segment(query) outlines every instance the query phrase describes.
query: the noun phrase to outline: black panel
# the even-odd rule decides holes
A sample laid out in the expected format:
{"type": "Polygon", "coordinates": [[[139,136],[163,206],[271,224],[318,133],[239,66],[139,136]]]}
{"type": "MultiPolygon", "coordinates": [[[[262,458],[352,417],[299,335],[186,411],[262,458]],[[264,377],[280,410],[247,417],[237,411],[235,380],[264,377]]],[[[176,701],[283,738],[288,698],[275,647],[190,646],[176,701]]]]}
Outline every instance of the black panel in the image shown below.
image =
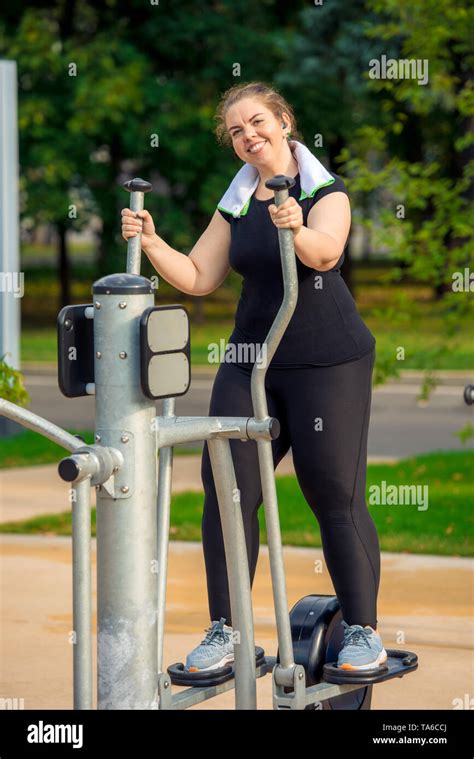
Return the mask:
{"type": "Polygon", "coordinates": [[[87,395],[86,390],[86,383],[94,383],[94,352],[93,319],[85,318],[85,308],[94,307],[90,304],[80,304],[82,305],[66,306],[60,312],[57,319],[58,351],[58,384],[61,391],[66,397],[78,397],[87,395]],[[73,348],[75,351],[75,358],[71,358],[73,348]]]}

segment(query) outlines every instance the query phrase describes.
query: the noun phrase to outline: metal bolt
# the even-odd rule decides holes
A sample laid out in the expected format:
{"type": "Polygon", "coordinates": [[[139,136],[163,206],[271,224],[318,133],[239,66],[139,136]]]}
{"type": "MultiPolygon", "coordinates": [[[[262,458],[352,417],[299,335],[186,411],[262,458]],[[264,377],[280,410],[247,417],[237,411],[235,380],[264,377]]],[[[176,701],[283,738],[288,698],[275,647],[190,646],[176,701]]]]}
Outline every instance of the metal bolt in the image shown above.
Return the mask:
{"type": "Polygon", "coordinates": [[[121,487],[121,492],[126,493],[130,492],[129,491],[129,487],[126,485],[125,485],[121,487]]]}
{"type": "Polygon", "coordinates": [[[64,326],[67,331],[70,331],[72,327],[72,322],[70,319],[66,319],[64,323],[64,326]]]}
{"type": "Polygon", "coordinates": [[[96,309],[100,309],[101,307],[101,306],[100,302],[96,301],[95,303],[95,307],[96,309]]]}
{"type": "Polygon", "coordinates": [[[95,442],[99,443],[101,440],[101,436],[97,434],[95,436],[95,442]]]}
{"type": "Polygon", "coordinates": [[[299,672],[301,673],[298,673],[298,678],[300,681],[303,677],[303,673],[299,672]]]}
{"type": "Polygon", "coordinates": [[[120,302],[119,304],[119,308],[121,309],[125,309],[127,307],[127,303],[125,302],[120,302]]]}
{"type": "Polygon", "coordinates": [[[165,689],[169,687],[169,681],[164,681],[163,685],[165,689]]]}
{"type": "Polygon", "coordinates": [[[127,357],[127,353],[125,351],[121,351],[119,354],[119,356],[121,359],[125,359],[127,357]]]}
{"type": "Polygon", "coordinates": [[[122,435],[121,438],[121,442],[123,443],[127,443],[129,440],[129,436],[125,435],[122,435]]]}
{"type": "Polygon", "coordinates": [[[96,351],[96,355],[95,353],[97,359],[100,359],[102,355],[103,354],[99,351],[96,351]]]}

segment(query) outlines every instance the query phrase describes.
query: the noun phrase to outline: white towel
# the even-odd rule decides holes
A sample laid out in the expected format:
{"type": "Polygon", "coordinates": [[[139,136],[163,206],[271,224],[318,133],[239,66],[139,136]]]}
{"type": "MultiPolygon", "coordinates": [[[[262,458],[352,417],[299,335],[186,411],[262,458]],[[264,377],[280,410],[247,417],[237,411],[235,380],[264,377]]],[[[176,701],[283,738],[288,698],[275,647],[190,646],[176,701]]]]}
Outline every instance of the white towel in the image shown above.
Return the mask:
{"type": "MultiPolygon", "coordinates": [[[[217,208],[230,214],[234,217],[243,216],[247,213],[251,197],[259,183],[260,176],[256,167],[246,162],[243,167],[239,170],[219,202],[217,208]]],[[[290,140],[289,145],[298,164],[300,177],[301,193],[299,200],[312,196],[322,187],[332,184],[335,180],[322,164],[303,143],[295,140],[290,140]]]]}

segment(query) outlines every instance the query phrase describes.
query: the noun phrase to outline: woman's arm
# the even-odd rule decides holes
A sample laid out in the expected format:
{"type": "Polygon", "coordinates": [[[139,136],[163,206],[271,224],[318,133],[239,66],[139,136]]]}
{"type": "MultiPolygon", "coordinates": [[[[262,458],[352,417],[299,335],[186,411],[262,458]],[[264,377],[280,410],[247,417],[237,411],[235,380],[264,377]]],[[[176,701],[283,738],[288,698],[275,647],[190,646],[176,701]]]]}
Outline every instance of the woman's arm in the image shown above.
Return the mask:
{"type": "Polygon", "coordinates": [[[170,246],[156,233],[153,220],[149,212],[145,210],[136,213],[127,208],[122,210],[122,236],[127,240],[142,232],[141,247],[156,270],[167,282],[186,294],[201,296],[209,294],[219,287],[230,271],[229,254],[231,235],[229,222],[216,210],[208,226],[192,249],[189,255],[181,253],[170,246]]]}
{"type": "Polygon", "coordinates": [[[339,259],[345,247],[351,224],[351,214],[349,198],[344,192],[334,192],[320,199],[313,207],[308,214],[307,227],[302,226],[294,236],[295,251],[304,265],[319,271],[326,271],[332,268],[339,259]]]}
{"type": "Polygon", "coordinates": [[[155,234],[147,247],[143,247],[145,253],[156,270],[171,284],[185,293],[197,296],[202,296],[212,293],[220,286],[227,276],[230,270],[229,255],[231,236],[229,222],[223,219],[220,213],[216,210],[208,226],[194,246],[188,256],[170,247],[162,238],[155,234]]]}

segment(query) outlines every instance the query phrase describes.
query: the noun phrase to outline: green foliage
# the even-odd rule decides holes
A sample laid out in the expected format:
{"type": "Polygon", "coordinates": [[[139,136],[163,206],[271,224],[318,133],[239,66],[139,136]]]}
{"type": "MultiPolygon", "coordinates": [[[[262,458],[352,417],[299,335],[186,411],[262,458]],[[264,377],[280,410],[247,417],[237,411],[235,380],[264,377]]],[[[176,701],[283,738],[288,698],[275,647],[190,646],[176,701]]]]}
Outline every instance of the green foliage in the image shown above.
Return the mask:
{"type": "Polygon", "coordinates": [[[16,404],[20,406],[27,406],[30,401],[30,397],[25,388],[23,382],[23,377],[20,371],[15,369],[6,362],[5,357],[9,354],[4,354],[0,359],[0,398],[16,404]]]}
{"type": "Polygon", "coordinates": [[[459,439],[464,446],[467,442],[467,441],[474,437],[474,425],[470,424],[471,423],[466,423],[462,429],[454,433],[459,439]]]}
{"type": "MultiPolygon", "coordinates": [[[[474,312],[468,275],[474,269],[474,254],[472,242],[472,205],[474,174],[473,144],[474,136],[469,126],[474,115],[474,89],[472,80],[474,12],[473,4],[417,0],[408,2],[369,0],[368,5],[377,18],[366,26],[366,34],[370,40],[381,40],[395,48],[392,58],[426,60],[429,65],[429,82],[421,86],[415,78],[382,78],[369,80],[369,90],[381,101],[380,123],[369,123],[357,129],[340,156],[352,196],[361,208],[377,208],[376,215],[359,214],[359,222],[369,229],[376,248],[384,250],[393,261],[392,281],[398,281],[402,276],[420,284],[428,283],[441,301],[442,326],[437,343],[424,357],[426,374],[421,397],[427,398],[434,384],[432,375],[449,351],[460,322],[472,318],[474,312]],[[461,279],[461,288],[454,285],[461,279]]],[[[415,303],[408,300],[403,305],[403,316],[416,324],[418,315],[415,303]]],[[[391,306],[385,313],[386,320],[397,318],[391,306]]],[[[391,52],[382,50],[389,58],[391,52]]]]}
{"type": "MultiPolygon", "coordinates": [[[[269,2],[252,5],[250,25],[248,0],[209,1],[144,6],[142,0],[114,0],[106,3],[49,1],[33,4],[21,0],[5,9],[0,22],[0,55],[18,61],[22,218],[30,228],[43,221],[78,232],[96,215],[101,225],[98,249],[101,272],[124,269],[125,245],[120,236],[120,209],[129,202],[120,182],[138,173],[154,182],[154,192],[147,197],[147,206],[154,216],[158,233],[175,249],[188,252],[209,221],[219,199],[240,164],[232,152],[216,145],[213,117],[221,93],[237,82],[261,80],[276,84],[293,105],[308,146],[318,155],[314,136],[322,135],[321,157],[346,178],[355,219],[369,230],[373,249],[390,257],[392,270],[385,282],[406,280],[430,286],[442,309],[443,323],[436,342],[419,355],[427,370],[425,393],[431,388],[428,374],[443,365],[460,323],[473,317],[471,293],[453,291],[453,274],[473,267],[470,214],[474,173],[472,119],[474,104],[472,39],[474,11],[470,2],[423,0],[358,0],[350,4],[337,0],[317,6],[296,0],[291,4],[269,2]],[[421,86],[416,79],[370,79],[368,62],[381,56],[429,61],[429,83],[421,86]]],[[[409,299],[393,303],[383,318],[403,327],[407,320],[419,325],[415,302],[409,299]]],[[[397,342],[379,353],[376,380],[383,381],[403,365],[395,358],[397,342]]]]}
{"type": "Polygon", "coordinates": [[[66,224],[69,230],[80,230],[95,213],[102,223],[99,251],[102,272],[124,269],[125,244],[120,237],[120,209],[129,203],[120,181],[139,174],[155,182],[155,192],[146,203],[157,220],[157,230],[175,249],[188,251],[210,219],[220,197],[239,164],[230,150],[223,154],[213,135],[213,115],[221,93],[236,82],[233,72],[236,53],[243,77],[270,79],[282,51],[276,51],[271,31],[305,5],[301,0],[294,2],[291,12],[268,3],[252,7],[252,26],[241,22],[249,14],[246,0],[194,3],[188,0],[162,7],[131,0],[96,5],[85,0],[71,5],[55,0],[34,6],[20,2],[0,20],[0,55],[18,60],[20,88],[19,107],[23,218],[31,226],[41,221],[66,224]]]}

